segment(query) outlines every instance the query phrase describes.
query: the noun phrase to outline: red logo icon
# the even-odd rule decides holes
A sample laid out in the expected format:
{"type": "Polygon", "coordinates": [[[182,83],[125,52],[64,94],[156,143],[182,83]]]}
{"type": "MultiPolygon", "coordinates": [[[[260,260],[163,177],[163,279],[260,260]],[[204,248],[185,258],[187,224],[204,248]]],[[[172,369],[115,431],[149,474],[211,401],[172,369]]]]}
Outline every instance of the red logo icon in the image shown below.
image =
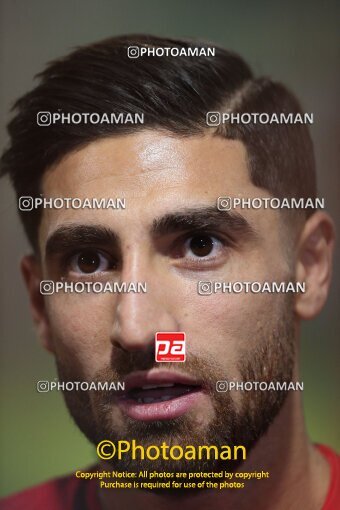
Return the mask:
{"type": "Polygon", "coordinates": [[[157,332],[155,336],[155,358],[156,362],[184,362],[186,358],[185,343],[185,332],[157,332]]]}

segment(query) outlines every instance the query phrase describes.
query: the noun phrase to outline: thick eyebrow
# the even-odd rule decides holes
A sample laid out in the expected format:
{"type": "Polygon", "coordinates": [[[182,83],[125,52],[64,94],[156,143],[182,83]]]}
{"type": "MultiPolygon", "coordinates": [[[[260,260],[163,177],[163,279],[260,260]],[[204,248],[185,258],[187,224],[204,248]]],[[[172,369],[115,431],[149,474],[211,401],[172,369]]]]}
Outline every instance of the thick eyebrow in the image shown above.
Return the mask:
{"type": "Polygon", "coordinates": [[[210,207],[184,209],[164,216],[153,221],[152,230],[153,234],[157,236],[165,235],[181,231],[194,230],[207,230],[211,229],[222,228],[236,235],[247,236],[254,238],[258,237],[256,231],[244,217],[235,211],[219,210],[215,207],[210,207]]]}
{"type": "Polygon", "coordinates": [[[98,244],[103,245],[113,244],[118,244],[118,237],[113,231],[106,227],[99,225],[89,225],[74,224],[61,226],[51,234],[46,243],[46,256],[61,252],[71,247],[73,248],[79,246],[98,244]]]}
{"type": "MultiPolygon", "coordinates": [[[[208,207],[184,209],[155,219],[152,224],[151,233],[155,236],[160,236],[172,233],[196,230],[223,229],[228,230],[231,234],[253,238],[258,238],[257,233],[244,217],[235,211],[221,211],[212,206],[208,207]]],[[[101,225],[91,225],[74,224],[70,225],[62,225],[51,234],[47,240],[45,252],[47,257],[61,252],[67,249],[81,246],[106,245],[119,244],[119,239],[116,233],[110,229],[101,225]]]]}

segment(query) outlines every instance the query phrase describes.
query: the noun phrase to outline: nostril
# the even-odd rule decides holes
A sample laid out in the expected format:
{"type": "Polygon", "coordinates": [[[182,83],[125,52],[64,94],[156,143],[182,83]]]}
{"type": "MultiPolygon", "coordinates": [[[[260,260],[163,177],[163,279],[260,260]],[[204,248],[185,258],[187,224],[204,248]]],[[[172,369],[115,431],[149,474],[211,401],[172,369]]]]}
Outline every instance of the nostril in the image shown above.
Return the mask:
{"type": "Polygon", "coordinates": [[[114,349],[125,352],[127,354],[136,353],[141,353],[145,358],[150,356],[154,358],[155,354],[155,350],[154,343],[155,345],[154,337],[136,338],[138,337],[120,334],[111,337],[111,343],[114,349]]]}

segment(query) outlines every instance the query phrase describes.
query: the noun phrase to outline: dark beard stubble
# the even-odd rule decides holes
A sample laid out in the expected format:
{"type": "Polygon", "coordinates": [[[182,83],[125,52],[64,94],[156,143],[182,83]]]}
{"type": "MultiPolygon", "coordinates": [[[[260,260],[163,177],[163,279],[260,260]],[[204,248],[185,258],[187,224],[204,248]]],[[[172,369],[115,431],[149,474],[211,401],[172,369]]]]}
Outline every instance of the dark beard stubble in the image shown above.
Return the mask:
{"type": "MultiPolygon", "coordinates": [[[[105,439],[116,443],[120,440],[129,441],[135,439],[138,444],[146,448],[150,445],[159,445],[164,441],[170,446],[178,444],[184,448],[188,445],[214,445],[218,447],[226,445],[232,448],[239,445],[245,446],[248,456],[250,451],[267,430],[281,409],[287,396],[287,391],[244,391],[241,396],[241,403],[236,404],[230,392],[220,393],[216,391],[216,380],[228,380],[226,369],[219,365],[210,354],[206,353],[203,357],[189,354],[185,367],[185,372],[203,381],[209,393],[214,409],[214,419],[203,429],[195,425],[195,417],[190,413],[175,419],[165,421],[141,422],[125,417],[124,431],[115,430],[112,425],[112,408],[114,395],[110,392],[80,391],[64,391],[64,397],[68,408],[75,422],[88,439],[95,445],[105,439]]],[[[295,353],[293,309],[290,296],[284,296],[281,316],[272,330],[261,332],[261,338],[255,339],[255,349],[240,353],[238,366],[239,380],[244,381],[288,382],[292,381],[295,353]]],[[[227,461],[218,459],[202,460],[132,460],[126,456],[118,461],[113,458],[109,462],[114,470],[139,472],[140,470],[176,472],[232,471],[238,468],[242,460],[227,461]]],[[[115,353],[110,367],[97,374],[95,381],[118,382],[133,370],[147,370],[156,366],[154,359],[154,352],[151,348],[147,351],[130,353],[120,350],[115,353]]],[[[64,365],[58,360],[57,365],[60,382],[80,380],[70,363],[64,365]]],[[[162,368],[173,369],[172,363],[162,363],[162,368]]]]}

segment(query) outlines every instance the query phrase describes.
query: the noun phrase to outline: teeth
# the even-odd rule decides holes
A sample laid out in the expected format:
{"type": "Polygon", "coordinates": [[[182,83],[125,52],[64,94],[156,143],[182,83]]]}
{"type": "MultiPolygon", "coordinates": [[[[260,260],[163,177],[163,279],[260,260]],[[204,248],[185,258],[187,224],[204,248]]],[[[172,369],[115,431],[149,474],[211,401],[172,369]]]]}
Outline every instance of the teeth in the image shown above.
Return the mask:
{"type": "Polygon", "coordinates": [[[146,390],[160,388],[174,387],[173,386],[175,385],[172,383],[168,384],[164,383],[166,384],[151,385],[147,385],[141,387],[143,388],[141,389],[146,390]]]}
{"type": "Polygon", "coordinates": [[[143,402],[141,403],[151,403],[155,401],[157,399],[155,399],[151,397],[146,397],[144,398],[138,399],[143,402]]]}
{"type": "Polygon", "coordinates": [[[170,396],[163,396],[158,398],[148,397],[138,398],[137,401],[140,404],[145,404],[157,402],[167,401],[172,399],[174,397],[170,396]]]}

